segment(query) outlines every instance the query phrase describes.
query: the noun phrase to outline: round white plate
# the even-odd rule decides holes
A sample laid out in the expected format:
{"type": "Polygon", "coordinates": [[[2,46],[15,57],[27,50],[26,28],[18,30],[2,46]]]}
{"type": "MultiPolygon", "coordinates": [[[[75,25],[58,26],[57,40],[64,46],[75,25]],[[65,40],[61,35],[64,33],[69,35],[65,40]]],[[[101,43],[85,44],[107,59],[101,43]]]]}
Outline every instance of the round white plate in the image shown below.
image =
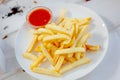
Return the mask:
{"type": "Polygon", "coordinates": [[[43,4],[39,6],[44,6],[48,7],[52,10],[54,18],[58,16],[62,8],[66,8],[68,12],[67,15],[69,17],[83,18],[86,17],[92,17],[92,23],[90,25],[90,32],[92,35],[93,36],[89,39],[88,43],[93,44],[97,44],[101,45],[101,49],[97,52],[89,53],[88,52],[85,56],[91,59],[91,61],[90,63],[79,67],[67,72],[68,73],[63,74],[63,76],[61,77],[57,77],[49,76],[41,74],[37,74],[33,72],[29,69],[29,67],[31,63],[32,62],[28,60],[23,58],[22,55],[26,50],[29,44],[30,43],[33,36],[29,31],[30,28],[28,24],[26,23],[24,24],[18,34],[16,41],[15,47],[16,57],[19,63],[24,70],[29,74],[40,80],[74,80],[82,77],[88,74],[89,73],[100,63],[104,56],[106,52],[108,44],[108,32],[106,27],[104,23],[100,17],[94,12],[88,8],[79,5],[64,3],[56,3],[52,2],[48,4],[43,4]]]}

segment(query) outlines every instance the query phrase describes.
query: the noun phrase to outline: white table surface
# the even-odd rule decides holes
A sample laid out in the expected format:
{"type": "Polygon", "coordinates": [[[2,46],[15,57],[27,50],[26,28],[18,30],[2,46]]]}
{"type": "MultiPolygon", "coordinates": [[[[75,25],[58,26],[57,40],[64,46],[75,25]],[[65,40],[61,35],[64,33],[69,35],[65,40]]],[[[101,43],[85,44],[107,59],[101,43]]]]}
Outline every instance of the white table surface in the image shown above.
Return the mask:
{"type": "MultiPolygon", "coordinates": [[[[98,67],[89,74],[82,78],[77,80],[120,80],[120,75],[119,77],[120,71],[120,57],[119,59],[120,53],[120,42],[119,44],[120,38],[120,5],[119,6],[120,0],[92,0],[88,2],[86,2],[83,0],[74,0],[77,2],[74,2],[75,4],[82,5],[86,6],[92,9],[98,13],[103,19],[105,22],[110,33],[109,34],[110,39],[109,44],[108,50],[106,55],[105,57],[98,67]]],[[[14,44],[17,32],[10,34],[5,40],[0,40],[0,47],[3,51],[6,57],[7,68],[6,73],[2,74],[0,74],[0,80],[23,80],[26,76],[26,80],[36,80],[36,79],[30,76],[21,70],[19,64],[18,64],[14,55],[14,44]],[[13,73],[13,75],[9,75],[9,74],[13,73]]],[[[23,21],[20,20],[24,18],[25,17],[18,16],[20,15],[15,15],[15,17],[13,17],[18,19],[17,23],[19,21],[19,27],[18,27],[13,30],[10,28],[2,33],[2,35],[7,34],[12,31],[16,30],[17,29],[22,25],[23,21]]],[[[11,6],[11,4],[15,4],[16,6],[16,2],[9,1],[8,3],[7,1],[7,5],[11,6]]],[[[5,24],[4,22],[7,20],[2,21],[2,25],[0,23],[0,31],[2,30],[1,26],[5,24]]],[[[2,9],[0,4],[0,14],[4,13],[3,8],[2,9]]],[[[18,3],[20,5],[24,5],[26,4],[28,0],[23,4],[22,4],[19,2],[23,0],[19,0],[18,3]]],[[[28,1],[32,3],[28,5],[31,5],[33,2],[33,0],[30,0],[28,1]]],[[[18,24],[14,24],[14,28],[16,26],[18,26],[18,24]]],[[[9,19],[11,20],[14,18],[12,17],[9,19]]],[[[65,0],[66,3],[69,0],[65,0]]],[[[54,1],[56,0],[52,0],[50,1],[54,1]]],[[[3,5],[2,5],[2,6],[6,7],[3,5]]],[[[12,24],[11,22],[10,24],[12,24]]]]}

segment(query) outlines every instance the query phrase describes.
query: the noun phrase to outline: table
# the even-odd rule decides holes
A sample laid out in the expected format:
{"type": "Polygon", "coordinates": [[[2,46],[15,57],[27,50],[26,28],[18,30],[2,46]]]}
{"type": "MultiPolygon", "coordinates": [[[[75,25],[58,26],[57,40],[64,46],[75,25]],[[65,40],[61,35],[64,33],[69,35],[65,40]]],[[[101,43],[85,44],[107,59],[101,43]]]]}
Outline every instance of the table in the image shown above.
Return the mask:
{"type": "MultiPolygon", "coordinates": [[[[75,0],[74,3],[80,5],[86,6],[94,10],[95,11],[102,17],[106,24],[109,31],[109,45],[107,53],[105,57],[98,67],[90,73],[84,77],[77,80],[119,80],[120,78],[119,73],[120,75],[120,57],[119,59],[120,53],[119,55],[120,49],[119,51],[120,43],[119,44],[120,36],[120,15],[119,17],[120,12],[119,5],[120,1],[118,0],[110,0],[112,1],[106,0],[92,0],[87,2],[83,0],[75,0]]],[[[16,60],[15,56],[14,55],[14,43],[16,36],[17,31],[14,30],[16,30],[19,28],[24,21],[21,21],[22,17],[21,19],[20,15],[15,15],[15,19],[17,16],[19,22],[19,27],[13,30],[9,29],[2,33],[5,34],[11,33],[9,32],[11,31],[16,31],[14,32],[5,39],[4,40],[0,40],[0,48],[2,48],[3,52],[4,52],[6,57],[7,67],[6,73],[2,74],[0,74],[0,79],[5,80],[21,80],[25,78],[27,79],[25,80],[38,80],[34,78],[25,73],[20,67],[16,60]],[[9,75],[10,74],[12,75],[9,75]]],[[[11,1],[7,2],[7,5],[11,6],[11,4],[18,5],[23,5],[27,4],[27,0],[26,0],[24,4],[19,3],[23,0],[16,1],[18,0],[15,1],[11,1]]],[[[28,5],[30,5],[34,3],[34,5],[37,4],[32,1],[34,0],[29,0],[29,4],[30,2],[32,3],[28,5]]],[[[4,9],[1,10],[0,9],[0,13],[5,13],[1,11],[4,9]]],[[[18,25],[17,23],[13,25],[15,26],[14,27],[18,25]]],[[[65,2],[69,2],[71,1],[65,0],[65,2]]],[[[54,1],[56,0],[52,0],[50,1],[54,1]]],[[[42,1],[44,0],[40,0],[42,1]]],[[[1,27],[1,23],[0,26],[1,27]]],[[[0,8],[1,9],[1,6],[0,8]]],[[[1,31],[1,28],[0,29],[1,31]]]]}

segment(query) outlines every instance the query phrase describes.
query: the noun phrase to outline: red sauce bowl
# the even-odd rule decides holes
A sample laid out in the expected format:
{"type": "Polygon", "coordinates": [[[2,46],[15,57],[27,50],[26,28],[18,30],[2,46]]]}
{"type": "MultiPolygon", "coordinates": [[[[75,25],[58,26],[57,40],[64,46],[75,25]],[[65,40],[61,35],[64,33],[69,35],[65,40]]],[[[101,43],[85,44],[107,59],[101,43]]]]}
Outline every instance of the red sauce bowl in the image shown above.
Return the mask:
{"type": "Polygon", "coordinates": [[[45,27],[43,26],[47,24],[51,21],[52,15],[52,13],[50,9],[46,7],[37,7],[33,9],[28,13],[27,18],[27,22],[35,28],[45,27]]]}

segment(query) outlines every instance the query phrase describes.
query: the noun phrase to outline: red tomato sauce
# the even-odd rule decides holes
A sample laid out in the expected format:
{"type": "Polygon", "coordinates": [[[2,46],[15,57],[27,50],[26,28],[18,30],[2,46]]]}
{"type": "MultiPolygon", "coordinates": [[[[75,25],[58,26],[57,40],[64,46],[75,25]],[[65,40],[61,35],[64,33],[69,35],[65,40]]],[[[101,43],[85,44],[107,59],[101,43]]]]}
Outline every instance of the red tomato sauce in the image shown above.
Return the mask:
{"type": "Polygon", "coordinates": [[[29,15],[28,17],[29,23],[35,26],[36,27],[42,26],[47,24],[50,20],[51,18],[51,14],[48,10],[41,8],[39,9],[33,10],[29,15]]]}

